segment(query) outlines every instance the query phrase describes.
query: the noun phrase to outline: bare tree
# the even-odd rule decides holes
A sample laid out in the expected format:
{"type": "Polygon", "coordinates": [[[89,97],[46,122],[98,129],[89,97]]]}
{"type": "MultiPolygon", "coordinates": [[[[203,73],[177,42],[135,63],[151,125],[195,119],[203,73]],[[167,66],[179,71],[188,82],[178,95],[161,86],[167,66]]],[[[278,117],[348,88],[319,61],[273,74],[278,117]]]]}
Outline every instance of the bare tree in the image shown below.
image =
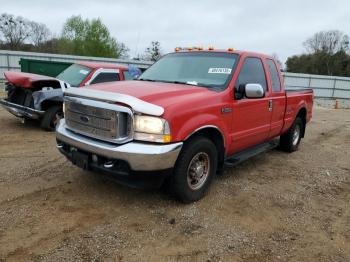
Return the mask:
{"type": "Polygon", "coordinates": [[[9,14],[4,13],[0,15],[0,31],[5,41],[4,41],[10,48],[11,49],[18,49],[24,42],[28,37],[30,33],[29,21],[19,16],[15,17],[14,16],[9,14]]]}
{"type": "Polygon", "coordinates": [[[29,38],[32,42],[34,46],[38,47],[47,41],[48,41],[49,38],[51,34],[50,31],[45,24],[41,23],[37,23],[37,22],[32,21],[29,23],[30,29],[30,34],[29,38]]]}
{"type": "Polygon", "coordinates": [[[144,58],[147,60],[153,61],[157,61],[161,56],[161,47],[159,42],[157,41],[152,41],[150,46],[146,48],[144,58]]]}
{"type": "Polygon", "coordinates": [[[349,48],[349,36],[337,30],[331,30],[329,31],[321,31],[315,34],[310,38],[306,40],[303,44],[307,51],[311,53],[315,53],[324,52],[328,54],[333,54],[338,52],[339,51],[347,51],[349,48]]]}

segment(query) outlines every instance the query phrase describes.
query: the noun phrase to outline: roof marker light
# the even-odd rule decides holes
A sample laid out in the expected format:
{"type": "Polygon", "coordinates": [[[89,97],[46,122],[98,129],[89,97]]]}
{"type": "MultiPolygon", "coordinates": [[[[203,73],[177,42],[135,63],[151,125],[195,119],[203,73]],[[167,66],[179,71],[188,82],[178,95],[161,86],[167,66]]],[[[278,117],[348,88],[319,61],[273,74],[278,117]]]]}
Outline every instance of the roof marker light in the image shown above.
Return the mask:
{"type": "Polygon", "coordinates": [[[229,53],[230,52],[234,51],[234,48],[228,48],[229,53]]]}
{"type": "Polygon", "coordinates": [[[215,48],[211,46],[208,48],[209,51],[213,51],[214,49],[215,48]]]}

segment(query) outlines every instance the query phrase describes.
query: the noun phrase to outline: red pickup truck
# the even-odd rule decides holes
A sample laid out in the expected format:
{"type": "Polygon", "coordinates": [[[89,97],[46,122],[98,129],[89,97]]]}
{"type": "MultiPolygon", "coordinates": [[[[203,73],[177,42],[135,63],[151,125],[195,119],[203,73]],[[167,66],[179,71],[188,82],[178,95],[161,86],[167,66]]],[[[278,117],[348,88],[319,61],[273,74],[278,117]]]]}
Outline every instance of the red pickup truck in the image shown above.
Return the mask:
{"type": "Polygon", "coordinates": [[[221,174],[225,164],[233,166],[256,154],[273,148],[279,145],[283,150],[290,152],[297,150],[300,140],[304,137],[306,125],[312,117],[313,95],[312,90],[301,90],[285,91],[282,78],[276,62],[271,56],[256,53],[231,50],[189,50],[171,53],[163,57],[148,69],[135,81],[129,81],[98,84],[85,89],[67,89],[65,93],[64,112],[65,118],[61,120],[56,129],[57,146],[60,152],[76,165],[80,167],[108,174],[119,182],[134,186],[161,186],[164,181],[182,202],[193,202],[203,197],[216,173],[221,174]]]}
{"type": "Polygon", "coordinates": [[[56,78],[40,75],[20,72],[10,71],[4,73],[6,81],[7,98],[0,100],[0,104],[7,110],[15,116],[23,118],[37,119],[41,120],[41,127],[47,130],[53,130],[62,113],[63,90],[67,86],[78,87],[105,82],[133,79],[129,72],[128,67],[110,63],[90,62],[79,61],[73,64],[60,73],[56,78]]]}

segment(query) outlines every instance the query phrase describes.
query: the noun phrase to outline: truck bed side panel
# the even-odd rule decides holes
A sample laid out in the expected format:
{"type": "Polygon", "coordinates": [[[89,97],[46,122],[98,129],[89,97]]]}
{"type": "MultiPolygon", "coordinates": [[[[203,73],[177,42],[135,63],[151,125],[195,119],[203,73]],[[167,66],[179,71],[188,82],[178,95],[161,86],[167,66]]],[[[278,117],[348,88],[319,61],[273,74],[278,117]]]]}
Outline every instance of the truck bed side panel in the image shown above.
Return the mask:
{"type": "Polygon", "coordinates": [[[304,108],[305,108],[306,112],[306,122],[309,122],[312,116],[313,96],[313,90],[311,89],[307,89],[303,90],[287,90],[286,93],[286,102],[285,123],[282,132],[283,133],[284,133],[290,128],[296,117],[299,112],[304,108]]]}

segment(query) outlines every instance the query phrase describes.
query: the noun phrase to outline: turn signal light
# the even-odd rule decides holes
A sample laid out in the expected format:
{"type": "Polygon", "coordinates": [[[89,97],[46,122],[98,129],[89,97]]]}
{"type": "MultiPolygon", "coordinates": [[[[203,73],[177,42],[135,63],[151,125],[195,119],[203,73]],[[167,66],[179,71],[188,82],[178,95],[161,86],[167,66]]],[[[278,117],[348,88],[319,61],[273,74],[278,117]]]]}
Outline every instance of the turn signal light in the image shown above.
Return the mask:
{"type": "Polygon", "coordinates": [[[171,135],[163,135],[163,141],[164,143],[168,143],[171,142],[171,135]]]}

